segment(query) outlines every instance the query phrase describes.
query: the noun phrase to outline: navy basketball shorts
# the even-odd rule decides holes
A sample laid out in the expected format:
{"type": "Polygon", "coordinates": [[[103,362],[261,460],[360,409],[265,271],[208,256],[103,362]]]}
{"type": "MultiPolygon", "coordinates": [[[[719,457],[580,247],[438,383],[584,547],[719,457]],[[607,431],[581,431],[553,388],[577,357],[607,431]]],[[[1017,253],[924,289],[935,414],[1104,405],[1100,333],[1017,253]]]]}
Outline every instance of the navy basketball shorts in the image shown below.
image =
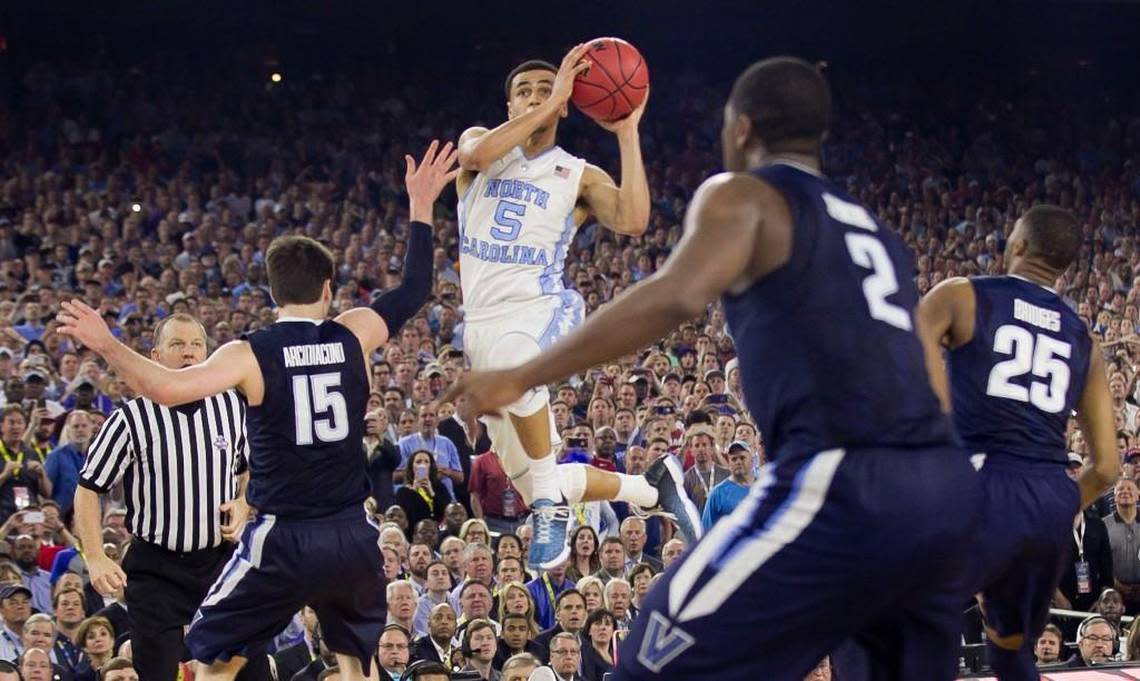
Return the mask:
{"type": "Polygon", "coordinates": [[[337,515],[311,519],[288,519],[262,513],[246,525],[239,546],[197,611],[184,641],[193,659],[202,662],[223,661],[262,649],[266,643],[283,630],[297,611],[307,604],[315,608],[325,642],[331,651],[358,657],[367,672],[386,621],[386,600],[377,528],[367,521],[363,508],[353,508],[337,515]]]}
{"type": "Polygon", "coordinates": [[[1046,625],[1052,597],[1069,560],[1077,560],[1072,555],[1073,522],[1080,506],[1079,488],[1063,464],[990,455],[980,471],[984,498],[982,522],[977,535],[980,574],[973,585],[982,592],[982,611],[987,627],[1003,638],[1022,634],[1031,646],[1046,625]]]}
{"type": "Polygon", "coordinates": [[[619,681],[716,678],[720,681],[800,681],[841,642],[852,640],[868,651],[870,669],[862,677],[952,680],[957,670],[961,616],[968,590],[965,569],[981,498],[977,475],[965,452],[955,448],[831,450],[769,465],[741,505],[718,524],[653,588],[619,652],[616,677],[619,681]]]}

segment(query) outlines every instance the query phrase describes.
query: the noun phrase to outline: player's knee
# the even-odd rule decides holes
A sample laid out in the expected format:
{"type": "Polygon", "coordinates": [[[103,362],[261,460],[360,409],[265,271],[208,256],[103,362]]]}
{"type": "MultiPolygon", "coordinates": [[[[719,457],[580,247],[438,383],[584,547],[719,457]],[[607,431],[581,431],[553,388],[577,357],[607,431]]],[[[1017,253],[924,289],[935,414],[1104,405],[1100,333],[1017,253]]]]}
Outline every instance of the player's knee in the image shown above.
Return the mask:
{"type": "Polygon", "coordinates": [[[511,480],[512,484],[518,492],[525,507],[528,508],[532,505],[534,498],[529,470],[519,477],[511,480]]]}
{"type": "Polygon", "coordinates": [[[562,494],[569,503],[577,503],[583,498],[587,484],[586,464],[560,464],[559,469],[559,481],[562,494]]]}

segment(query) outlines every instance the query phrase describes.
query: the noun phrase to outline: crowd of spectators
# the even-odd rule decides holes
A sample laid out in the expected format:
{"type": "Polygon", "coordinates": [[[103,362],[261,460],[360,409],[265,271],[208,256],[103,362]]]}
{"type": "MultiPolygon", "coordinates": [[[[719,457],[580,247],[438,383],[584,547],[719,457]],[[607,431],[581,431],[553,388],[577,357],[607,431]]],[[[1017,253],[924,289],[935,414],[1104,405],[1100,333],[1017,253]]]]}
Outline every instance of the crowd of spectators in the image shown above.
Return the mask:
{"type": "MultiPolygon", "coordinates": [[[[273,84],[225,77],[225,65],[183,70],[165,60],[126,70],[95,58],[88,64],[41,63],[21,74],[18,106],[0,113],[0,456],[0,584],[0,658],[19,666],[24,678],[129,679],[130,640],[122,605],[90,588],[69,527],[72,497],[87,446],[110,411],[134,397],[130,387],[57,332],[53,318],[61,300],[76,295],[100,310],[124,344],[149,353],[154,322],[176,311],[201,319],[214,347],[275,321],[262,258],[272,237],[299,231],[329,244],[339,258],[333,312],[359,305],[401,280],[407,220],[401,193],[402,156],[433,137],[455,140],[465,126],[500,120],[496,83],[463,82],[427,97],[411,83],[367,65],[273,84]]],[[[1024,92],[942,90],[936,84],[840,73],[833,76],[839,110],[825,153],[825,171],[913,247],[921,292],[949,276],[1001,274],[1003,244],[1020,212],[1043,200],[1075,211],[1087,238],[1081,259],[1056,285],[1106,347],[1125,475],[1113,494],[1085,516],[1091,584],[1066,576],[1055,605],[1101,612],[1105,619],[1058,637],[1054,660],[1079,632],[1078,659],[1136,658],[1126,618],[1140,612],[1140,541],[1134,464],[1140,460],[1140,300],[1140,110],[1114,98],[1075,101],[1027,84],[1024,92]],[[1101,622],[1110,629],[1112,652],[1103,652],[1101,622]]],[[[569,564],[539,575],[526,570],[527,514],[483,436],[469,432],[464,404],[436,404],[464,367],[454,194],[437,214],[434,291],[423,311],[374,358],[365,443],[387,577],[390,625],[378,643],[378,663],[396,679],[411,659],[432,659],[491,678],[549,663],[560,677],[600,681],[650,585],[686,548],[661,519],[641,520],[622,504],[577,504],[569,564]]],[[[723,312],[716,306],[643,352],[552,386],[552,410],[562,440],[559,458],[638,474],[660,455],[682,458],[687,492],[703,510],[706,527],[733,509],[766,460],[762,437],[749,418],[723,312]]],[[[564,278],[594,310],[659,268],[679,239],[685,204],[700,181],[717,168],[722,91],[695,73],[678,73],[655,91],[641,133],[654,208],[648,232],[641,238],[619,237],[587,223],[574,241],[564,278]]],[[[331,660],[312,611],[304,611],[274,644],[276,679],[329,679],[331,660]]],[[[562,146],[612,170],[617,151],[608,134],[574,114],[565,125],[562,146]]],[[[107,554],[119,557],[127,539],[121,503],[111,500],[105,515],[107,554]]],[[[1080,431],[1072,430],[1074,466],[1086,452],[1080,431]]],[[[825,661],[811,678],[828,678],[825,661]]]]}

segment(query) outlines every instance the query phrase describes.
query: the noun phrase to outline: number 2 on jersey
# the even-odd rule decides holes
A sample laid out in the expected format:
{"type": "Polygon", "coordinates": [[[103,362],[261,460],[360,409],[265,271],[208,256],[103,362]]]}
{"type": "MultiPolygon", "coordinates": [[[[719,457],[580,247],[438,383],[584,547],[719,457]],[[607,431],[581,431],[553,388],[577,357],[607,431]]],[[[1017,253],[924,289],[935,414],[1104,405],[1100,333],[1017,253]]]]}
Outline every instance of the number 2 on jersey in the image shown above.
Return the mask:
{"type": "MultiPolygon", "coordinates": [[[[889,255],[881,241],[868,233],[853,232],[845,234],[845,242],[852,261],[860,267],[872,270],[871,274],[863,279],[862,288],[872,318],[906,331],[911,331],[913,327],[910,312],[903,308],[887,301],[888,297],[899,291],[897,276],[889,255]]],[[[826,210],[832,219],[869,232],[878,232],[878,226],[863,206],[836,197],[829,193],[824,193],[822,197],[826,210]]]]}
{"type": "Polygon", "coordinates": [[[1047,413],[1057,413],[1063,410],[1071,376],[1069,367],[1061,358],[1068,359],[1071,355],[1071,344],[1040,333],[1035,336],[1028,330],[1020,326],[1010,324],[999,327],[994,337],[994,352],[1013,357],[998,363],[993,367],[988,378],[987,395],[1029,403],[1047,413]],[[1034,381],[1027,387],[1013,383],[1009,380],[1031,372],[1034,377],[1045,379],[1048,383],[1034,381]]]}
{"type": "Polygon", "coordinates": [[[303,446],[312,445],[315,439],[323,443],[338,442],[345,439],[350,431],[347,416],[347,406],[344,396],[338,389],[341,383],[341,374],[337,372],[311,375],[298,375],[293,377],[296,444],[303,446]],[[316,415],[329,413],[328,418],[315,419],[316,415]]]}

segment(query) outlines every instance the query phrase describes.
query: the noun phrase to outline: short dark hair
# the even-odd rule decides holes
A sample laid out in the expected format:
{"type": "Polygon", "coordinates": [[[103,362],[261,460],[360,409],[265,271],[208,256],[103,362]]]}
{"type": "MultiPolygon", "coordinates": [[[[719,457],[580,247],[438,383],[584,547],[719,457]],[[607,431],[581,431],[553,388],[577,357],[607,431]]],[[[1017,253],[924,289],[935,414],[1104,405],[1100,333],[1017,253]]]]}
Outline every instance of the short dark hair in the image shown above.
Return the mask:
{"type": "Polygon", "coordinates": [[[128,669],[134,669],[134,665],[132,660],[125,657],[120,656],[112,658],[103,665],[99,670],[99,679],[105,678],[107,674],[113,671],[128,669]]]}
{"type": "Polygon", "coordinates": [[[426,659],[421,659],[408,665],[404,673],[400,678],[406,678],[410,681],[415,681],[423,676],[434,675],[444,676],[450,679],[451,675],[449,668],[442,663],[426,659]]]}
{"type": "Polygon", "coordinates": [[[603,547],[609,544],[616,544],[620,546],[624,549],[624,545],[622,541],[619,537],[611,535],[603,538],[600,545],[599,550],[603,547]]]}
{"type": "Polygon", "coordinates": [[[459,595],[461,599],[470,588],[482,587],[491,593],[491,589],[485,584],[476,580],[469,580],[461,587],[459,595]]]}
{"type": "Polygon", "coordinates": [[[179,312],[179,313],[170,314],[158,321],[153,330],[153,342],[156,347],[161,345],[162,339],[162,334],[167,325],[172,322],[191,323],[196,324],[202,332],[203,337],[208,341],[209,337],[205,328],[199,320],[191,315],[186,313],[179,312]]]}
{"type": "Polygon", "coordinates": [[[292,304],[310,304],[319,301],[325,281],[330,281],[334,278],[335,260],[328,248],[311,238],[297,235],[276,237],[267,250],[265,258],[270,289],[274,300],[278,306],[292,304]]]}
{"type": "Polygon", "coordinates": [[[79,596],[83,609],[86,610],[86,595],[78,589],[74,588],[66,588],[60,590],[53,595],[52,600],[53,609],[59,607],[59,602],[64,594],[76,594],[79,596]]]}
{"type": "Polygon", "coordinates": [[[0,411],[0,420],[2,420],[13,413],[18,414],[27,420],[27,413],[20,404],[5,404],[0,411]]]}
{"type": "Polygon", "coordinates": [[[1021,219],[1025,228],[1030,255],[1038,258],[1050,267],[1059,270],[1065,270],[1078,257],[1083,241],[1083,235],[1079,223],[1072,213],[1057,206],[1046,204],[1039,204],[1031,208],[1022,215],[1021,219]]]}
{"type": "Polygon", "coordinates": [[[583,602],[585,602],[585,598],[583,594],[575,588],[571,587],[566,589],[557,595],[555,606],[556,609],[560,607],[564,600],[571,597],[576,597],[581,598],[583,602]]]}
{"type": "Polygon", "coordinates": [[[504,87],[506,98],[509,100],[511,96],[511,88],[513,80],[518,74],[526,71],[537,70],[545,70],[557,74],[558,68],[549,62],[537,59],[532,59],[523,62],[510,71],[507,76],[505,82],[504,87]]]}
{"type": "Polygon", "coordinates": [[[475,618],[466,624],[462,637],[462,641],[465,647],[470,648],[471,635],[475,632],[484,629],[491,629],[493,633],[497,633],[494,625],[489,618],[475,618]]]}
{"type": "Polygon", "coordinates": [[[753,64],[740,75],[733,86],[729,102],[735,111],[748,117],[752,122],[753,134],[770,152],[787,151],[813,151],[820,143],[829,125],[831,113],[831,96],[827,81],[815,66],[802,59],[784,56],[765,59],[753,64]]]}

